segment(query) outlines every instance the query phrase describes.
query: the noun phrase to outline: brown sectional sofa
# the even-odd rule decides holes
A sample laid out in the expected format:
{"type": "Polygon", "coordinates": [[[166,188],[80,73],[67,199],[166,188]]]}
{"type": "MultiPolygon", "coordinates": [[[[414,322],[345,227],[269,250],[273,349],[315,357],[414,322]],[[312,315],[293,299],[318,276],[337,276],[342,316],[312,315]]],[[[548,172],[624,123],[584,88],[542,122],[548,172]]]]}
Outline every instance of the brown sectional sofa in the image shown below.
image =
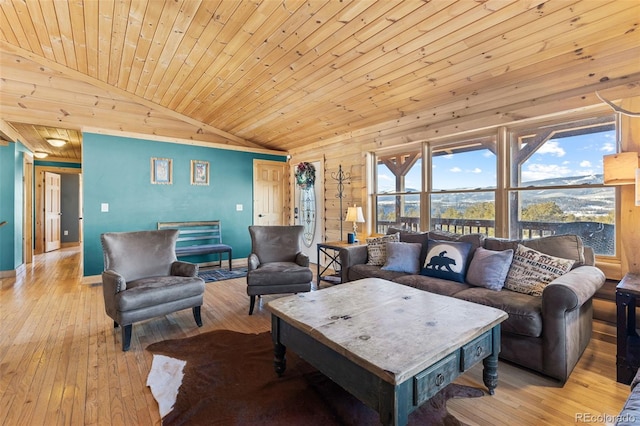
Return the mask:
{"type": "Polygon", "coordinates": [[[583,245],[579,236],[571,235],[552,236],[529,240],[509,240],[486,238],[481,234],[460,235],[439,231],[419,234],[400,231],[400,241],[426,243],[427,239],[470,242],[473,250],[479,246],[498,251],[517,247],[518,243],[543,253],[562,258],[576,260],[572,270],[551,282],[544,290],[541,296],[533,296],[505,289],[497,291],[462,283],[416,274],[383,270],[381,266],[367,265],[367,245],[349,246],[340,251],[342,282],[346,282],[369,277],[378,277],[423,290],[453,297],[498,308],[508,313],[509,317],[502,325],[501,332],[502,337],[501,358],[565,382],[568,378],[590,340],[592,331],[592,296],[605,282],[605,275],[595,265],[595,257],[591,248],[583,245]]]}

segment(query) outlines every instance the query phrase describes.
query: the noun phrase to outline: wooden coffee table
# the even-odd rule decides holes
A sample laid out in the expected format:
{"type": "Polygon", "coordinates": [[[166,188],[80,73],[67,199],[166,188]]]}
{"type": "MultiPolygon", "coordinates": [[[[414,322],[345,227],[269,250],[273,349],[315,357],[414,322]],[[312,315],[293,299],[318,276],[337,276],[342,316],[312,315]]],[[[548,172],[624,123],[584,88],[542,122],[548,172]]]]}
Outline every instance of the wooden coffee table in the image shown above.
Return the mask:
{"type": "Polygon", "coordinates": [[[343,388],[379,413],[382,424],[405,425],[409,414],[461,374],[479,362],[484,361],[483,380],[491,395],[497,385],[497,367],[500,348],[500,324],[508,315],[501,310],[423,291],[377,278],[368,278],[321,290],[285,297],[269,302],[267,306],[272,314],[272,337],[274,342],[275,366],[278,375],[284,374],[286,366],[285,351],[289,348],[343,388]]]}

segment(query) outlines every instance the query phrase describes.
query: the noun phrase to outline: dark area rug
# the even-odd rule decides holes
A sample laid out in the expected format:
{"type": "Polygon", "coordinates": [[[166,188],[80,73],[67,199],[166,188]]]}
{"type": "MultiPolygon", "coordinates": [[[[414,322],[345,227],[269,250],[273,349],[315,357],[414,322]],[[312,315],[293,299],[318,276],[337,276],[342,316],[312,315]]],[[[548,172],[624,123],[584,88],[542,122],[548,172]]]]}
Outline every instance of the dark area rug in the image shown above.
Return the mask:
{"type": "MultiPolygon", "coordinates": [[[[380,425],[378,413],[366,406],[291,352],[287,352],[287,369],[283,377],[279,378],[273,369],[273,346],[270,333],[245,334],[224,330],[218,330],[189,338],[159,342],[146,347],[151,352],[187,361],[184,371],[185,376],[179,390],[174,409],[162,419],[164,425],[324,425],[380,425]]],[[[454,384],[450,384],[409,416],[409,425],[459,425],[463,424],[446,410],[446,400],[455,397],[479,397],[486,393],[480,389],[454,384]]]]}
{"type": "Polygon", "coordinates": [[[245,277],[247,273],[247,267],[237,267],[230,271],[230,270],[222,268],[218,269],[207,269],[198,271],[198,276],[202,278],[206,282],[210,282],[226,280],[230,279],[237,278],[245,277]]]}

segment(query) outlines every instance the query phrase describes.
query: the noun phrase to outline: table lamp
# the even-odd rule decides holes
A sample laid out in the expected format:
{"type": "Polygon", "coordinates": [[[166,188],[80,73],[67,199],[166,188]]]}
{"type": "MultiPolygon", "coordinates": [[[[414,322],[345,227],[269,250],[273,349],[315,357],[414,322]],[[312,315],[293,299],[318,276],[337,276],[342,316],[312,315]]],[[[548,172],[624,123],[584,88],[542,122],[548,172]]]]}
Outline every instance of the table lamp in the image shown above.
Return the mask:
{"type": "Polygon", "coordinates": [[[364,223],[365,221],[362,209],[362,207],[357,207],[356,207],[355,203],[353,207],[348,207],[347,214],[345,220],[347,222],[353,222],[353,226],[354,242],[358,242],[357,235],[357,223],[364,223]]]}

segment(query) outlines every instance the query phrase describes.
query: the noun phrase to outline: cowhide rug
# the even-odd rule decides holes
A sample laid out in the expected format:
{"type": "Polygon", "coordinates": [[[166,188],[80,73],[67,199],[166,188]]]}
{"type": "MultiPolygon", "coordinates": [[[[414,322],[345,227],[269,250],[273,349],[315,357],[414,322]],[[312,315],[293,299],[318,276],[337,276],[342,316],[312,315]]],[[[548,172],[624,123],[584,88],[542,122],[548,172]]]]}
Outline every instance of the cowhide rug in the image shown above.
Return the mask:
{"type": "MultiPolygon", "coordinates": [[[[345,391],[290,351],[287,355],[287,368],[283,377],[279,378],[273,369],[273,348],[270,333],[245,334],[224,330],[219,330],[184,339],[168,340],[150,345],[147,349],[154,354],[154,364],[148,383],[156,382],[151,387],[157,399],[166,400],[156,394],[166,394],[168,401],[160,404],[164,425],[323,425],[380,425],[378,414],[345,391]],[[171,386],[170,382],[184,373],[183,383],[171,386]],[[186,361],[185,365],[162,358],[158,355],[186,361]],[[179,385],[174,405],[172,397],[179,385]]],[[[446,400],[455,397],[478,397],[484,395],[484,390],[455,384],[451,384],[408,416],[410,425],[462,425],[460,421],[446,411],[446,400]]]]}

